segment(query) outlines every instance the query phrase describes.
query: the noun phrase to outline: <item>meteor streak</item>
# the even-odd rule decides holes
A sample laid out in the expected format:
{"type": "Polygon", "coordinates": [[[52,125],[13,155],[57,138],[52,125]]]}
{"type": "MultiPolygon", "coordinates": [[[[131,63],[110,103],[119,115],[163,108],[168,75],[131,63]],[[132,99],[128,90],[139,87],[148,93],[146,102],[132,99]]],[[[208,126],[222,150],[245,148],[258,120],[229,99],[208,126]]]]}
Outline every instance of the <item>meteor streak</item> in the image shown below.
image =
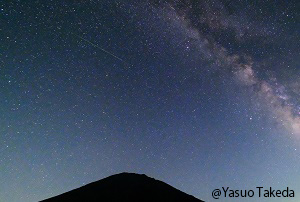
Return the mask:
{"type": "Polygon", "coordinates": [[[125,61],[112,53],[102,48],[96,44],[95,44],[88,40],[80,36],[76,35],[78,37],[82,40],[86,42],[96,48],[97,48],[113,57],[125,63],[126,63],[125,61]]]}

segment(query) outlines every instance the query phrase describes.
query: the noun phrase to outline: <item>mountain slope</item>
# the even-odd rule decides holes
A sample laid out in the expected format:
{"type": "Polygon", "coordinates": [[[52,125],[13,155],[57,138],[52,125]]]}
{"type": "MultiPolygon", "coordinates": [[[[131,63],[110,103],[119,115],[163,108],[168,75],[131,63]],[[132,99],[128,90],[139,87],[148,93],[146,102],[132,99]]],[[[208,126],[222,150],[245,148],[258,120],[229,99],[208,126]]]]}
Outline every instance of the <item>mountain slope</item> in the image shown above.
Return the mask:
{"type": "Polygon", "coordinates": [[[63,201],[86,201],[121,202],[170,202],[200,202],[202,201],[192,196],[180,191],[165,183],[143,175],[130,173],[120,173],[89,184],[79,188],[54,197],[49,199],[44,200],[44,202],[63,201]]]}

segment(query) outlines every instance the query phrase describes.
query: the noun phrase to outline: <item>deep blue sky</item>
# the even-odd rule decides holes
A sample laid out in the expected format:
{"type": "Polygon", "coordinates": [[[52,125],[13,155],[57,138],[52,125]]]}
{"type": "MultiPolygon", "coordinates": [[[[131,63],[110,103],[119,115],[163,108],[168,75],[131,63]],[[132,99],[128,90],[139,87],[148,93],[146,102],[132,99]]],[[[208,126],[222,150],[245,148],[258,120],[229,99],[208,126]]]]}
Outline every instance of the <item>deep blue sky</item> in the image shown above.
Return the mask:
{"type": "MultiPolygon", "coordinates": [[[[36,201],[56,195],[110,175],[124,171],[142,173],[161,180],[187,193],[209,201],[213,189],[229,186],[236,189],[253,189],[259,185],[284,190],[287,186],[296,191],[296,197],[288,201],[299,201],[300,161],[300,81],[299,4],[295,1],[207,1],[203,3],[192,1],[54,1],[5,1],[0,3],[0,178],[0,201],[36,201]]],[[[248,201],[264,201],[257,197],[248,201]]]]}

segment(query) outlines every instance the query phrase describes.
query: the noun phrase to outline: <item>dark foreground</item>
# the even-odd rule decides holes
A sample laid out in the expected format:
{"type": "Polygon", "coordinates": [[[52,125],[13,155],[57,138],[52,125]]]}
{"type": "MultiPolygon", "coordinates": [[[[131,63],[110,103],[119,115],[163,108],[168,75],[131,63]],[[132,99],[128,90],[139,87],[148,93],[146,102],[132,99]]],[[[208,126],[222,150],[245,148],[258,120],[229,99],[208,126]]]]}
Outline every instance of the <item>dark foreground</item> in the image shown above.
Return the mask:
{"type": "Polygon", "coordinates": [[[84,201],[115,202],[173,202],[202,202],[198,199],[181,191],[176,189],[169,185],[161,181],[148,177],[144,175],[128,173],[122,173],[115,175],[111,176],[79,188],[45,200],[43,202],[63,201],[84,201]]]}

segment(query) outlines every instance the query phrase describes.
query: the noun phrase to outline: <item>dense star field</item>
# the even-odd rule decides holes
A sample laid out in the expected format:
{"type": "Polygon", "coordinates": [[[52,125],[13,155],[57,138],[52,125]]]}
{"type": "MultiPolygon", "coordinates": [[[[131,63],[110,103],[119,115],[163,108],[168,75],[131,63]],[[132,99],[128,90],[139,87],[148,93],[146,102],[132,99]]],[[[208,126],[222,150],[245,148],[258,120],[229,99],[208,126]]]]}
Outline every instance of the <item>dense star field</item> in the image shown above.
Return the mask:
{"type": "MultiPolygon", "coordinates": [[[[300,201],[300,6],[297,0],[276,1],[224,0],[195,1],[191,0],[138,0],[134,1],[74,0],[14,0],[10,1],[2,0],[0,6],[0,201],[37,201],[62,193],[119,172],[130,172],[143,173],[167,183],[187,193],[204,200],[212,200],[211,191],[226,185],[235,189],[253,189],[258,186],[272,187],[276,189],[293,189],[296,196],[288,201],[300,201]]],[[[266,199],[248,198],[243,201],[263,201],[266,199]]]]}

